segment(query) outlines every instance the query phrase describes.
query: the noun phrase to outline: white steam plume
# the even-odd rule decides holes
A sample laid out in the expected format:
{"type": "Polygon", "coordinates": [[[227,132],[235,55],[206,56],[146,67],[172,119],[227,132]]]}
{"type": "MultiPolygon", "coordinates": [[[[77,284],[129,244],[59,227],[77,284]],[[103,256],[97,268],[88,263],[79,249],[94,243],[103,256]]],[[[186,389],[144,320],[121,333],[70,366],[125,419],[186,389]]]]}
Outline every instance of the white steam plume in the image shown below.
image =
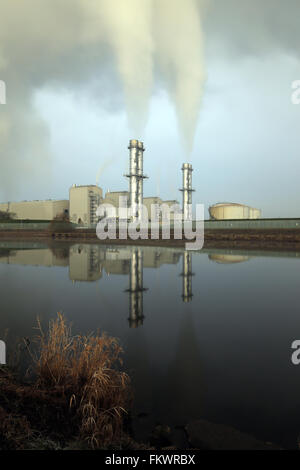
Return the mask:
{"type": "MultiPolygon", "coordinates": [[[[119,82],[122,86],[130,125],[137,138],[141,138],[147,117],[154,79],[158,73],[159,83],[166,87],[175,105],[180,131],[189,152],[192,147],[203,87],[203,43],[200,18],[200,0],[0,0],[0,79],[7,83],[7,104],[0,107],[0,156],[1,160],[0,183],[0,199],[6,199],[16,192],[16,186],[26,182],[37,186],[48,177],[51,160],[48,148],[48,133],[45,125],[36,113],[34,107],[34,92],[45,86],[81,86],[97,76],[100,84],[104,76],[109,75],[114,87],[113,66],[118,71],[119,82]]],[[[103,95],[107,101],[107,91],[104,86],[103,95]]],[[[114,88],[116,94],[120,91],[117,84],[114,88]]]]}
{"type": "Polygon", "coordinates": [[[184,1],[180,0],[153,0],[157,10],[156,32],[157,60],[167,88],[175,105],[179,127],[186,151],[190,153],[193,147],[194,138],[202,95],[204,78],[205,78],[203,60],[203,36],[199,11],[200,2],[195,0],[184,1]]]}

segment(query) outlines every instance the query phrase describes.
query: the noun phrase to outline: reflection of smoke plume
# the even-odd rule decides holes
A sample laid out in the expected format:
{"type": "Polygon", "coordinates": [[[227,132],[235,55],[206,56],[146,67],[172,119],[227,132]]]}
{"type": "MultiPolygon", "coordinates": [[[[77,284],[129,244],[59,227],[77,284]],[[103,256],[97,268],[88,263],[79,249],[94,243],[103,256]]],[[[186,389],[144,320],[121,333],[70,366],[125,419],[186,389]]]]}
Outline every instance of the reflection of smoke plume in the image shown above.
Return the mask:
{"type": "MultiPolygon", "coordinates": [[[[31,177],[31,182],[39,183],[47,164],[47,132],[43,123],[33,110],[33,99],[35,91],[46,85],[78,86],[96,76],[101,84],[102,74],[111,74],[113,64],[115,64],[123,87],[129,122],[137,137],[141,137],[146,120],[153,83],[154,70],[159,72],[160,82],[168,89],[176,107],[180,129],[189,151],[192,144],[200,101],[203,78],[202,55],[202,38],[198,4],[199,0],[46,0],[28,0],[18,3],[17,10],[12,0],[1,0],[0,29],[0,78],[7,84],[7,105],[0,108],[0,142],[1,158],[5,160],[5,168],[1,167],[0,188],[5,188],[4,182],[10,188],[12,179],[20,183],[31,177]]],[[[103,97],[107,98],[107,90],[103,88],[103,97]]]]}

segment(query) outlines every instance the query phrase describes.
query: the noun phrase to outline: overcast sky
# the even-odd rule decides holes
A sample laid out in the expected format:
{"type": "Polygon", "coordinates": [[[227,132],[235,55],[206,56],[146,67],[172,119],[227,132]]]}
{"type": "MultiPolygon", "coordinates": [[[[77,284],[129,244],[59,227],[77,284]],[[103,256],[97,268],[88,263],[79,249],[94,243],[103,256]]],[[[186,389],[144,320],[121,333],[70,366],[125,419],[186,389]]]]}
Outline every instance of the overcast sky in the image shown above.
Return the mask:
{"type": "MultiPolygon", "coordinates": [[[[7,105],[0,105],[0,201],[68,197],[68,189],[73,184],[95,184],[99,172],[99,183],[103,190],[127,190],[128,182],[122,175],[127,171],[129,138],[140,138],[145,144],[144,170],[149,177],[144,186],[144,196],[159,196],[165,199],[181,199],[181,164],[189,160],[193,165],[194,202],[204,203],[206,207],[214,203],[224,201],[244,203],[261,209],[264,217],[300,217],[300,193],[299,186],[300,164],[300,105],[291,104],[292,82],[300,79],[299,33],[300,0],[206,0],[206,6],[200,7],[200,1],[181,0],[181,4],[194,3],[203,26],[203,41],[194,31],[193,38],[199,37],[199,68],[201,50],[204,54],[203,66],[204,70],[203,92],[197,120],[194,144],[191,154],[187,154],[180,129],[175,99],[155,68],[148,113],[141,117],[147,125],[134,136],[128,120],[128,96],[114,62],[112,47],[104,34],[98,36],[98,25],[82,18],[85,13],[80,0],[22,0],[26,13],[16,7],[18,0],[0,0],[0,78],[7,84],[7,105]]],[[[198,52],[198,45],[193,43],[195,50],[186,43],[184,51],[186,57],[180,56],[178,76],[184,79],[185,59],[188,71],[198,52]]],[[[165,19],[164,25],[172,38],[174,31],[165,19]]],[[[147,63],[142,61],[139,69],[142,79],[147,63]]],[[[174,15],[174,1],[170,0],[169,16],[174,15]]],[[[152,0],[138,0],[148,5],[152,0]]],[[[138,10],[133,20],[139,21],[138,10]]],[[[106,0],[98,0],[102,6],[106,0]]]]}

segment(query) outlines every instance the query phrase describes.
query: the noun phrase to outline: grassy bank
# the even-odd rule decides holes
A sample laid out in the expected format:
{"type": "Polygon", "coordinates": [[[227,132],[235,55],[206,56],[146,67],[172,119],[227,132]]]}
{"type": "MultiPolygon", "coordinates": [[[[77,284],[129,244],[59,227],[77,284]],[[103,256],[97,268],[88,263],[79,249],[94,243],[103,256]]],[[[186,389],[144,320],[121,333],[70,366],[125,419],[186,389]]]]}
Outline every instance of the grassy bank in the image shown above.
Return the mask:
{"type": "Polygon", "coordinates": [[[70,327],[62,315],[58,314],[57,318],[50,322],[48,332],[44,333],[39,322],[38,333],[34,347],[28,349],[31,359],[30,381],[21,380],[19,376],[5,366],[0,369],[0,449],[31,449],[104,448],[128,446],[131,440],[126,434],[126,421],[131,399],[130,381],[128,375],[120,370],[122,363],[122,350],[117,340],[105,335],[73,336],[70,327]]]}

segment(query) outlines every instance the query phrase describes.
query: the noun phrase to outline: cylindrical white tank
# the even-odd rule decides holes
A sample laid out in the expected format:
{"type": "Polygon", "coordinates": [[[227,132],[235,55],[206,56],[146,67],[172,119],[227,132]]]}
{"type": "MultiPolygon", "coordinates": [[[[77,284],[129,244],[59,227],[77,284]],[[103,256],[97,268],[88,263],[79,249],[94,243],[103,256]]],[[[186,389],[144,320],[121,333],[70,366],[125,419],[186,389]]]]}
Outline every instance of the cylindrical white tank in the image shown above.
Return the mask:
{"type": "Polygon", "coordinates": [[[249,260],[251,258],[248,256],[238,255],[218,254],[209,254],[208,256],[210,260],[220,264],[232,264],[244,262],[249,260]]]}
{"type": "Polygon", "coordinates": [[[261,217],[261,210],[257,209],[241,204],[233,203],[219,203],[214,205],[209,208],[210,218],[217,220],[224,220],[245,219],[257,219],[261,217]]]}

